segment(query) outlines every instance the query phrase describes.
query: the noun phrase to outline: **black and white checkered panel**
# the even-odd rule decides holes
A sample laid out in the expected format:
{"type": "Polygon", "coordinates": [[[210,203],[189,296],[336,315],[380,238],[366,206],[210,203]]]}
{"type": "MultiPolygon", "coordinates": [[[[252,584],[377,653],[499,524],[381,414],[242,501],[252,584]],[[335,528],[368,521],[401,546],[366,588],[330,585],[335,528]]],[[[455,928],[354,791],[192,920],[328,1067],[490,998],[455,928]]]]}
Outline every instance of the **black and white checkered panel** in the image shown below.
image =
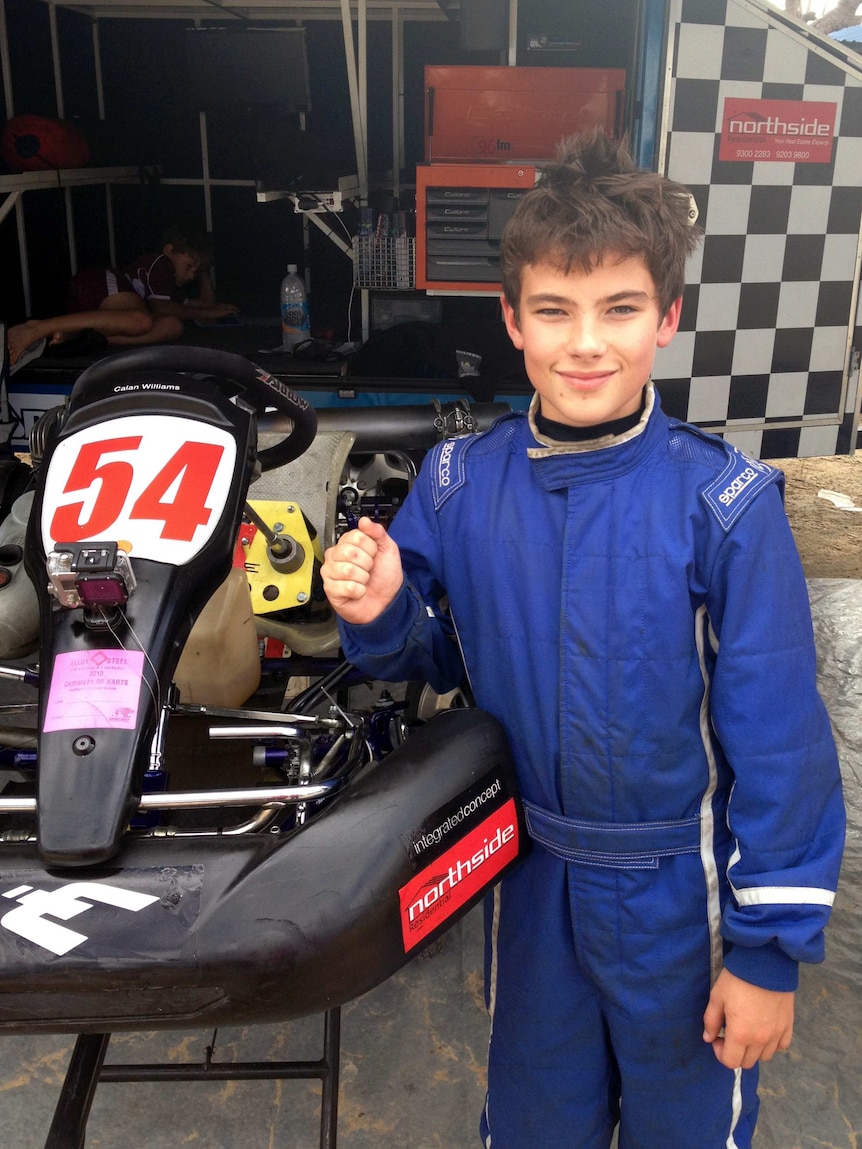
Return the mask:
{"type": "Polygon", "coordinates": [[[846,371],[862,213],[862,58],[755,0],[680,0],[668,121],[667,174],[692,189],[706,234],[700,251],[690,262],[680,330],[671,345],[658,353],[654,375],[667,410],[724,436],[751,454],[764,458],[849,453],[856,448],[859,369],[846,371]],[[831,163],[719,162],[721,113],[726,97],[834,102],[838,107],[831,163]]]}

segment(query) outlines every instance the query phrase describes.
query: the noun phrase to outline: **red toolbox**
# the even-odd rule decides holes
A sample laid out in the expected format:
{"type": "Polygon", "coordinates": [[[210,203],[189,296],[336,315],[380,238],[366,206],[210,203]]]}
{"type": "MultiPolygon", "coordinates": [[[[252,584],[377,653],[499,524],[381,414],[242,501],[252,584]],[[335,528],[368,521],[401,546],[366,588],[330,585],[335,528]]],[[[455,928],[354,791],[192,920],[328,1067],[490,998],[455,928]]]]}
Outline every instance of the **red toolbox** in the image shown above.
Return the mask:
{"type": "Polygon", "coordinates": [[[561,139],[599,127],[612,137],[621,135],[625,105],[625,70],[617,69],[557,67],[425,66],[425,158],[427,162],[530,162],[554,157],[561,139]]]}

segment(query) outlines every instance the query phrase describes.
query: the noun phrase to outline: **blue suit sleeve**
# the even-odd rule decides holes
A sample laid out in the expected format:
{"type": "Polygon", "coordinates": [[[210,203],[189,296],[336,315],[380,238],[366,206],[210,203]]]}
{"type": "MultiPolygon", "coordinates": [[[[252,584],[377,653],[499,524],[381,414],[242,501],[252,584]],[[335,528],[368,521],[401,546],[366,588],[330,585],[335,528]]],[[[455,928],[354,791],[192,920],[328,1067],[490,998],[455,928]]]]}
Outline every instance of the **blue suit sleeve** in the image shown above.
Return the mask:
{"type": "Polygon", "coordinates": [[[373,678],[393,682],[415,680],[427,682],[440,693],[456,688],[464,682],[465,673],[450,621],[442,613],[425,602],[411,584],[405,584],[397,597],[383,613],[370,624],[356,625],[339,622],[343,651],[348,661],[373,678]]]}
{"type": "Polygon", "coordinates": [[[778,990],[795,989],[798,961],[819,962],[824,957],[824,934],[838,880],[844,837],[845,817],[838,760],[829,719],[816,687],[816,655],[805,579],[776,486],[758,496],[720,546],[710,582],[707,604],[713,633],[714,670],[711,686],[710,719],[735,778],[727,817],[735,844],[728,868],[731,895],[723,914],[722,934],[729,947],[725,960],[728,970],[755,984],[778,990]]]}
{"type": "Polygon", "coordinates": [[[338,622],[346,658],[361,670],[384,681],[398,682],[412,680],[427,682],[437,691],[444,692],[463,685],[466,675],[453,623],[446,606],[443,576],[443,550],[427,477],[427,465],[419,475],[392,526],[391,534],[400,549],[405,581],[398,596],[376,620],[361,626],[338,622]]]}

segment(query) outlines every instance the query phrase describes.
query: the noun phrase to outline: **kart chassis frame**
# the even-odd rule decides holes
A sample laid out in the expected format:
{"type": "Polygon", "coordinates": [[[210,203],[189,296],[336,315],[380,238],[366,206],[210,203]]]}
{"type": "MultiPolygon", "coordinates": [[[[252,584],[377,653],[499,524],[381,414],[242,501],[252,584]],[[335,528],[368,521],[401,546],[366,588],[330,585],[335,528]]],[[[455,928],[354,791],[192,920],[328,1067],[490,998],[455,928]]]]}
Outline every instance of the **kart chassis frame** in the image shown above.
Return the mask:
{"type": "Polygon", "coordinates": [[[336,1149],[340,1058],[340,1006],[324,1013],[322,1056],[316,1060],[308,1060],[219,1063],[213,1060],[216,1032],[206,1049],[203,1063],[182,1065],[151,1063],[104,1065],[111,1034],[78,1034],[55,1110],[44,1149],[85,1149],[86,1128],[97,1087],[102,1082],[134,1083],[143,1082],[290,1080],[318,1079],[322,1082],[319,1149],[336,1149]]]}

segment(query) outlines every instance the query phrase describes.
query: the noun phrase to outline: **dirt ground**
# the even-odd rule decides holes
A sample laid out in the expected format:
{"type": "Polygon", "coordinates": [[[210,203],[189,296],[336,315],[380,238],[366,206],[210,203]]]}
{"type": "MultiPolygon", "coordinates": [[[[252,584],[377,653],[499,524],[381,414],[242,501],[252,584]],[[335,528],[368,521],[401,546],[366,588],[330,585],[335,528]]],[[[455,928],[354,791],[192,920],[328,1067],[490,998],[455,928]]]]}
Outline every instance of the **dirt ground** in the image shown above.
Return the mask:
{"type": "Polygon", "coordinates": [[[771,464],[783,470],[786,477],[786,509],[807,578],[862,578],[862,451],[853,456],[817,457],[810,458],[769,460],[771,464]],[[819,495],[822,490],[848,497],[857,510],[840,509],[831,501],[819,495]]]}

